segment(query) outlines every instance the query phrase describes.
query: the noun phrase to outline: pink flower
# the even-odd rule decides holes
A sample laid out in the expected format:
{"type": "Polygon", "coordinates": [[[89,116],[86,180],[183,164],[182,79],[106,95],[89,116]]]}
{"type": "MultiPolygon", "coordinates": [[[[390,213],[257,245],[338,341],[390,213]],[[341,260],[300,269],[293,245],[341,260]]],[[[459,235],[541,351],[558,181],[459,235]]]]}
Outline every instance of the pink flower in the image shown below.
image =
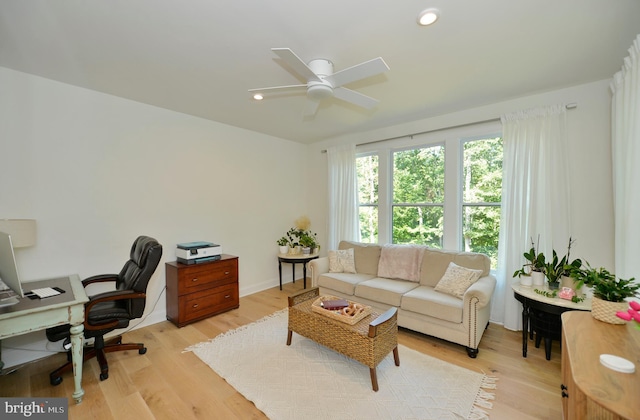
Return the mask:
{"type": "Polygon", "coordinates": [[[622,311],[618,311],[617,313],[616,311],[616,316],[626,321],[629,321],[633,319],[633,316],[628,312],[622,311]]]}
{"type": "Polygon", "coordinates": [[[632,309],[636,311],[640,311],[640,302],[635,301],[631,301],[630,300],[629,305],[632,309]]]}

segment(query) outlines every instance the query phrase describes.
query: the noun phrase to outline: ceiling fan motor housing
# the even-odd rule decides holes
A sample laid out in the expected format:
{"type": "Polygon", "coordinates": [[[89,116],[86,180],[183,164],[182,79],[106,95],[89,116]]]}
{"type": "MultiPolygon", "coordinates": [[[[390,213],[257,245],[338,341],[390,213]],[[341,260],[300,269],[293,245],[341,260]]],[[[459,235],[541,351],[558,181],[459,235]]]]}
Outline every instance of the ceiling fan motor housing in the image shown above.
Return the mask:
{"type": "Polygon", "coordinates": [[[315,101],[319,101],[326,98],[333,96],[333,88],[329,82],[323,79],[327,76],[333,74],[333,64],[331,61],[324,59],[314,59],[308,63],[308,67],[322,80],[318,81],[312,80],[308,81],[308,86],[307,93],[309,98],[315,101]]]}

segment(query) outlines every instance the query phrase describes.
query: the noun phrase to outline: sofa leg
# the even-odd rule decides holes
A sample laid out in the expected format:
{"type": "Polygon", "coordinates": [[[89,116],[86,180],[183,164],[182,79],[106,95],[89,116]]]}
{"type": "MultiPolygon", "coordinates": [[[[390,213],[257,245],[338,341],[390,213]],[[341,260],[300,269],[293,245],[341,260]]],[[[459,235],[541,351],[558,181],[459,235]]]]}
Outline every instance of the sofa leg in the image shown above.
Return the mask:
{"type": "Polygon", "coordinates": [[[478,353],[478,349],[476,347],[476,349],[468,347],[466,347],[467,352],[469,357],[472,358],[476,358],[478,353]]]}

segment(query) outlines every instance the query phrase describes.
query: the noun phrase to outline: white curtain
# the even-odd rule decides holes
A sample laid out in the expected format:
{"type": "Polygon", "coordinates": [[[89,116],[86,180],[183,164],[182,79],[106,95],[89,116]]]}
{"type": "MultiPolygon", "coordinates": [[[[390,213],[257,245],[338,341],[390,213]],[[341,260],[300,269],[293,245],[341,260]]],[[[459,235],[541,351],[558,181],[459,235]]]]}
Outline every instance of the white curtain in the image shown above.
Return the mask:
{"type": "Polygon", "coordinates": [[[521,304],[514,299],[511,284],[515,280],[511,275],[525,263],[523,252],[530,250],[532,238],[537,244],[537,250],[550,259],[554,246],[561,258],[566,252],[570,234],[569,188],[566,123],[566,108],[563,104],[549,107],[522,111],[502,116],[504,157],[503,166],[502,206],[499,242],[497,285],[492,302],[491,321],[502,323],[507,329],[522,330],[521,304]]]}
{"type": "Polygon", "coordinates": [[[622,278],[634,277],[640,281],[640,219],[638,211],[640,207],[640,35],[638,35],[629,51],[629,56],[625,58],[622,70],[615,74],[610,87],[613,93],[612,102],[612,141],[615,235],[615,274],[622,278]]]}
{"type": "Polygon", "coordinates": [[[327,149],[328,161],[328,190],[329,194],[328,250],[336,250],[340,240],[346,240],[359,241],[359,224],[357,190],[357,181],[355,144],[331,147],[327,149]]]}

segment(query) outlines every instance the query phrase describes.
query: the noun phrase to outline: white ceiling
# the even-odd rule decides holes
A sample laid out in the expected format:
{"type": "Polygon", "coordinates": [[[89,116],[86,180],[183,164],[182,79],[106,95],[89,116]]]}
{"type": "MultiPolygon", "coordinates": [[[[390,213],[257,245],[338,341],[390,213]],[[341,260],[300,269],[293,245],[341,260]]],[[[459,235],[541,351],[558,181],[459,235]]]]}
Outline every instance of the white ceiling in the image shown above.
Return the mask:
{"type": "Polygon", "coordinates": [[[630,46],[640,30],[640,0],[325,0],[317,2],[289,0],[0,0],[0,66],[303,143],[310,143],[335,136],[408,122],[539,92],[610,78],[620,69],[630,46]],[[391,71],[346,86],[382,101],[369,112],[333,98],[322,103],[314,119],[303,119],[305,94],[278,95],[256,103],[246,89],[304,83],[269,49],[288,46],[306,62],[318,57],[333,60],[335,72],[381,55],[391,71]],[[432,27],[420,27],[415,23],[419,11],[433,6],[441,11],[441,19],[432,27]]]}

